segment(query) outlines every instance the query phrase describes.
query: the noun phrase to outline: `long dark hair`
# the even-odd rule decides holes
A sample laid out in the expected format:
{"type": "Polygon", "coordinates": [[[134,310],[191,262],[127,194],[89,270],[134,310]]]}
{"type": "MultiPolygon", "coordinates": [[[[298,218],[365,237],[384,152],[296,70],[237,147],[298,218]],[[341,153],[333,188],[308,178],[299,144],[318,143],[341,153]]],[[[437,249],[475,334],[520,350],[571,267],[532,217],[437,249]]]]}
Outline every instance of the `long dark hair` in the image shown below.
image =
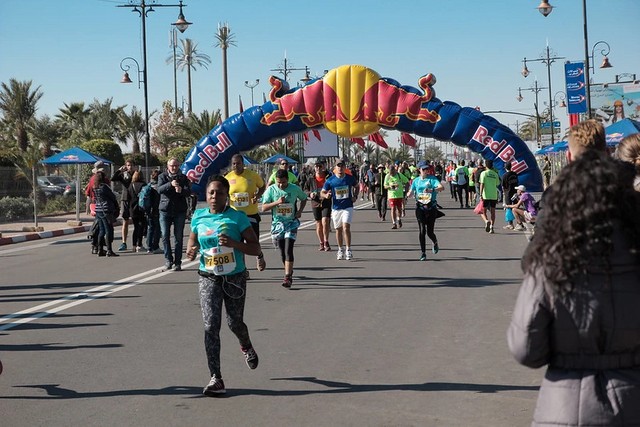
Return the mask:
{"type": "Polygon", "coordinates": [[[532,273],[539,268],[549,284],[553,284],[562,293],[571,292],[574,288],[574,278],[579,275],[585,273],[588,266],[599,266],[610,272],[610,257],[613,250],[613,234],[617,222],[621,226],[629,249],[637,253],[640,248],[640,200],[632,186],[634,172],[631,166],[615,160],[603,153],[596,150],[586,150],[580,157],[563,168],[553,184],[546,191],[544,199],[544,220],[538,225],[534,239],[523,263],[525,273],[532,273]]]}

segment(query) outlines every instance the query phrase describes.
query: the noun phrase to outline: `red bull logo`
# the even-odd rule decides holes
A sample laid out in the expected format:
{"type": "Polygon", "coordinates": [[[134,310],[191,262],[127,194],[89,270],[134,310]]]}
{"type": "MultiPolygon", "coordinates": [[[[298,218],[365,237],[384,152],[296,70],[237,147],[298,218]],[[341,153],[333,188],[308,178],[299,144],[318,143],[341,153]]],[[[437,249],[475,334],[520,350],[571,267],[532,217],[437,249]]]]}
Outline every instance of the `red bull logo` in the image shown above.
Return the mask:
{"type": "Polygon", "coordinates": [[[514,158],[515,152],[514,148],[510,145],[508,145],[506,140],[499,141],[490,136],[488,129],[483,126],[478,126],[478,127],[472,138],[472,140],[476,141],[484,145],[499,158],[506,163],[511,161],[512,171],[518,173],[525,171],[529,168],[525,160],[518,161],[514,158]]]}
{"type": "Polygon", "coordinates": [[[322,79],[290,92],[281,94],[286,88],[286,82],[275,76],[270,77],[272,88],[269,97],[275,108],[271,113],[265,113],[260,122],[266,125],[282,122],[288,122],[297,117],[309,128],[323,125],[332,132],[345,137],[360,137],[376,132],[380,126],[395,127],[402,116],[415,122],[419,120],[434,123],[440,119],[439,114],[422,106],[434,97],[432,86],[437,82],[431,73],[420,78],[418,82],[424,94],[416,93],[382,78],[374,71],[362,66],[342,66],[327,73],[322,79]]]}
{"type": "Polygon", "coordinates": [[[217,137],[218,141],[216,144],[210,144],[204,147],[198,154],[199,161],[195,167],[187,172],[187,178],[193,182],[199,184],[205,171],[218,156],[233,145],[227,135],[222,131],[217,137]]]}
{"type": "Polygon", "coordinates": [[[606,142],[609,143],[617,143],[621,141],[625,137],[624,133],[616,132],[610,134],[606,134],[606,142]]]}

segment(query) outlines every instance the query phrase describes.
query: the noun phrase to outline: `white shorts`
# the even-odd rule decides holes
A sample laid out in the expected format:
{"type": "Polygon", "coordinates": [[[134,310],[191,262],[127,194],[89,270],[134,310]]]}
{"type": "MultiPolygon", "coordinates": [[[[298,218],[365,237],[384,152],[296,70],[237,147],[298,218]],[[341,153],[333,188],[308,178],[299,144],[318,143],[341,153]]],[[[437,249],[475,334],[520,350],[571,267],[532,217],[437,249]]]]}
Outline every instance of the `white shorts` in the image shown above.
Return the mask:
{"type": "Polygon", "coordinates": [[[353,216],[354,208],[350,206],[349,208],[337,210],[332,210],[331,215],[333,225],[335,229],[341,228],[343,223],[350,224],[353,216]]]}

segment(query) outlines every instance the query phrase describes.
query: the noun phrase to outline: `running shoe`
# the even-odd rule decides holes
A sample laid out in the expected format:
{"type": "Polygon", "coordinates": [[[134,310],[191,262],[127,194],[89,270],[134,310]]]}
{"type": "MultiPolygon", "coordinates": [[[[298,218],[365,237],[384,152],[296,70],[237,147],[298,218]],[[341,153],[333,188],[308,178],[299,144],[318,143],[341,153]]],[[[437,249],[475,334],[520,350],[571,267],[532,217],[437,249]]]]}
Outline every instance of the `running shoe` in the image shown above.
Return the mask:
{"type": "Polygon", "coordinates": [[[250,274],[248,269],[246,269],[245,268],[244,273],[245,280],[250,280],[250,274]]]}
{"type": "Polygon", "coordinates": [[[167,261],[165,264],[164,269],[166,270],[170,270],[172,267],[172,263],[167,261]]]}
{"type": "Polygon", "coordinates": [[[526,229],[523,224],[519,224],[513,228],[514,230],[519,231],[525,231],[526,229]]]}
{"type": "Polygon", "coordinates": [[[126,242],[124,242],[119,246],[118,251],[122,251],[127,250],[127,246],[126,242]]]}
{"type": "Polygon", "coordinates": [[[435,243],[432,250],[434,254],[437,254],[439,251],[439,247],[438,243],[435,243]]]}
{"type": "Polygon", "coordinates": [[[489,231],[489,234],[494,234],[494,229],[492,226],[489,231]]]}
{"type": "Polygon", "coordinates": [[[263,271],[266,267],[266,261],[264,260],[264,256],[260,256],[262,257],[257,257],[257,267],[258,271],[263,271]]]}
{"type": "Polygon", "coordinates": [[[503,229],[508,230],[514,230],[514,226],[510,224],[509,224],[505,226],[504,225],[503,229]]]}
{"type": "Polygon", "coordinates": [[[491,227],[490,222],[488,221],[486,221],[485,227],[485,231],[488,232],[489,232],[489,231],[491,227]]]}
{"type": "Polygon", "coordinates": [[[241,348],[242,353],[244,354],[246,363],[249,368],[252,369],[256,369],[258,366],[259,360],[258,356],[253,347],[249,347],[251,348],[245,349],[241,348]]]}
{"type": "Polygon", "coordinates": [[[111,250],[107,250],[106,255],[108,257],[119,257],[119,255],[115,252],[114,252],[111,250]]]}
{"type": "Polygon", "coordinates": [[[292,279],[289,277],[285,276],[284,280],[283,278],[282,286],[288,289],[291,288],[292,284],[292,279]]]}
{"type": "Polygon", "coordinates": [[[402,222],[399,218],[398,223],[398,228],[402,228],[402,222]]]}
{"type": "Polygon", "coordinates": [[[321,243],[319,245],[318,251],[323,251],[325,250],[324,245],[325,244],[321,243]]]}
{"type": "Polygon", "coordinates": [[[394,223],[391,228],[392,229],[396,229],[399,227],[394,223]]]}
{"type": "Polygon", "coordinates": [[[324,251],[328,252],[331,251],[331,248],[328,241],[327,241],[325,242],[324,243],[324,251]]]}
{"type": "Polygon", "coordinates": [[[223,380],[215,375],[213,375],[209,383],[203,390],[203,394],[210,397],[220,394],[225,394],[226,392],[225,386],[223,380]]]}
{"type": "Polygon", "coordinates": [[[353,258],[353,257],[352,253],[350,249],[347,249],[345,252],[345,259],[348,260],[352,260],[353,258]]]}
{"type": "Polygon", "coordinates": [[[426,261],[427,258],[425,253],[422,253],[420,260],[421,261],[426,261]]]}
{"type": "Polygon", "coordinates": [[[174,272],[178,272],[182,271],[181,264],[175,264],[173,270],[174,272]]]}
{"type": "Polygon", "coordinates": [[[339,248],[337,254],[337,260],[344,260],[345,256],[344,252],[342,248],[339,248]]]}

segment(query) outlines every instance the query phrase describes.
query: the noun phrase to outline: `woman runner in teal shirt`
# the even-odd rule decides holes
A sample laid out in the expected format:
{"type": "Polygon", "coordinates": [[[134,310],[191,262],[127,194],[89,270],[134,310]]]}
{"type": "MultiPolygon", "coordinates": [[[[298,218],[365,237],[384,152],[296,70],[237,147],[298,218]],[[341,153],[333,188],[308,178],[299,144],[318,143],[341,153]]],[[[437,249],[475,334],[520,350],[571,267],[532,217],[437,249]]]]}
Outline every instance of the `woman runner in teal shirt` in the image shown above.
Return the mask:
{"type": "Polygon", "coordinates": [[[242,254],[258,256],[261,252],[260,245],[246,214],[231,208],[227,205],[230,184],[222,175],[215,175],[209,179],[206,189],[207,208],[196,210],[191,221],[191,232],[187,247],[187,258],[192,261],[200,254],[199,279],[199,288],[201,307],[205,328],[205,348],[211,379],[203,391],[206,396],[213,396],[226,393],[220,367],[220,336],[222,306],[224,302],[227,317],[227,322],[232,332],[237,336],[248,367],[254,370],[258,365],[258,357],[251,343],[247,326],[243,320],[246,291],[245,269],[242,254]]]}

